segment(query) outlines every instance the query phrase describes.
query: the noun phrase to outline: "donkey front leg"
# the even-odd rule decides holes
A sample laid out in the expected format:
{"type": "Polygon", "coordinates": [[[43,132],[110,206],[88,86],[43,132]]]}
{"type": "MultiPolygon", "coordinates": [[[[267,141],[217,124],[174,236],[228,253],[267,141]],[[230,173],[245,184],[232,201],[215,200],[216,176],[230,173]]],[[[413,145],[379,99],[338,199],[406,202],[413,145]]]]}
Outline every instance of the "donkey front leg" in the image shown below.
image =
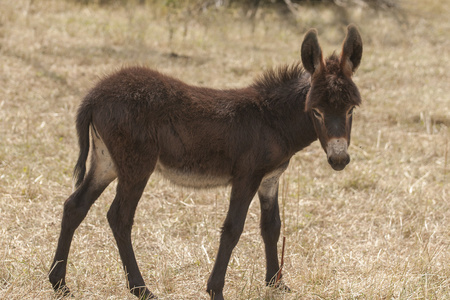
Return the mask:
{"type": "Polygon", "coordinates": [[[207,284],[207,291],[210,295],[212,300],[223,300],[223,290],[226,271],[231,255],[232,251],[238,242],[243,229],[248,209],[251,202],[258,188],[261,179],[249,178],[245,180],[234,180],[232,187],[230,201],[230,205],[228,211],[227,216],[223,225],[219,248],[215,263],[207,284]]]}
{"type": "Polygon", "coordinates": [[[261,206],[261,218],[260,222],[261,234],[264,242],[266,259],[266,285],[270,286],[274,285],[278,274],[279,268],[277,249],[277,244],[279,239],[281,226],[277,196],[278,192],[278,184],[274,196],[271,197],[264,194],[260,190],[258,194],[261,206]]]}
{"type": "MultiPolygon", "coordinates": [[[[286,164],[279,169],[265,177],[264,177],[258,190],[258,196],[260,201],[261,213],[260,228],[265,247],[266,263],[266,285],[271,286],[275,286],[280,283],[276,282],[280,268],[278,260],[277,245],[280,236],[281,222],[279,212],[278,196],[279,178],[286,168],[287,168],[288,164],[286,164]]],[[[283,286],[284,290],[289,290],[288,286],[283,286]]],[[[283,274],[279,274],[280,279],[283,274]]]]}

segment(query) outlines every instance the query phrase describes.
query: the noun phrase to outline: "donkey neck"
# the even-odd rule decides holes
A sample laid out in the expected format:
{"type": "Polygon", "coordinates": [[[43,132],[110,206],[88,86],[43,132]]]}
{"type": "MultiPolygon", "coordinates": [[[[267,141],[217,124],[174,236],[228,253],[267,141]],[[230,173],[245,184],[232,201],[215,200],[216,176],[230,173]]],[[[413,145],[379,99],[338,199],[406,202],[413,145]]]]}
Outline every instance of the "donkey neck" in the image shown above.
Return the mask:
{"type": "Polygon", "coordinates": [[[287,147],[287,149],[292,155],[297,152],[308,146],[318,138],[312,121],[310,115],[305,112],[305,106],[306,96],[310,88],[310,83],[309,74],[305,72],[300,65],[296,64],[292,66],[285,66],[278,69],[266,72],[260,79],[255,82],[253,86],[257,91],[262,99],[261,103],[266,117],[266,122],[275,129],[287,147]]]}
{"type": "Polygon", "coordinates": [[[286,117],[280,121],[288,128],[292,129],[286,131],[285,137],[287,145],[289,146],[291,151],[295,153],[303,149],[308,146],[315,141],[318,137],[315,130],[313,122],[309,114],[305,112],[305,101],[306,97],[300,97],[296,99],[294,109],[286,111],[286,117]]]}

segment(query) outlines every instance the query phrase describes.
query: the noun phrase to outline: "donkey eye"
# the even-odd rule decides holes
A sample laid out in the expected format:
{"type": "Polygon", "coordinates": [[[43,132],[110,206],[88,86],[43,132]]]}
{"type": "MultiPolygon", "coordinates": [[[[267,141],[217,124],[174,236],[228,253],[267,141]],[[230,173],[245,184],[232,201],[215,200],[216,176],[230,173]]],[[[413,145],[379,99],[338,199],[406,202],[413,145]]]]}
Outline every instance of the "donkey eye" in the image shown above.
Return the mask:
{"type": "Polygon", "coordinates": [[[352,115],[353,113],[354,107],[353,107],[348,111],[348,115],[352,115]]]}
{"type": "Polygon", "coordinates": [[[318,119],[322,119],[322,117],[321,113],[317,110],[313,109],[312,111],[315,118],[316,117],[318,119]]]}

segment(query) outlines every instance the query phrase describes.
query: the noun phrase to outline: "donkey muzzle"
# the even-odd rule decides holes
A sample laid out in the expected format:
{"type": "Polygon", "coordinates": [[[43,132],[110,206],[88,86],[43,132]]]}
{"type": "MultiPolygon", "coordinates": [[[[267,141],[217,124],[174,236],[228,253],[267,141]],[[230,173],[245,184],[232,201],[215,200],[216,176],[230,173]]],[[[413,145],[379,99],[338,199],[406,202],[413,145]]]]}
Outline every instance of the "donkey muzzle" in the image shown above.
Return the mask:
{"type": "Polygon", "coordinates": [[[332,138],[327,145],[327,154],[328,162],[334,170],[339,171],[343,170],[350,161],[350,157],[347,152],[348,144],[347,140],[343,138],[332,138]]]}

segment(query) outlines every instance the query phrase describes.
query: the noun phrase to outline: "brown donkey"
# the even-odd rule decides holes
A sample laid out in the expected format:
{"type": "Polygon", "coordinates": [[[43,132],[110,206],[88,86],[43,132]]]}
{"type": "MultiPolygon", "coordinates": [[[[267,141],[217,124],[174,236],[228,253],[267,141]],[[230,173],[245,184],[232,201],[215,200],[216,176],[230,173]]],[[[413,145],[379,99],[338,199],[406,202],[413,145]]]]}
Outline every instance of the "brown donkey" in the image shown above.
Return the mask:
{"type": "Polygon", "coordinates": [[[116,196],[108,212],[107,217],[117,243],[131,293],[143,299],[157,298],[147,288],[138,267],[132,246],[131,233],[136,207],[151,174],[156,171],[175,183],[186,187],[203,188],[232,185],[228,212],[222,228],[218,253],[207,284],[207,291],[214,300],[224,299],[223,292],[225,275],[231,254],[241,235],[249,206],[256,192],[259,196],[261,211],[260,227],[266,254],[266,284],[288,289],[275,280],[280,268],[278,260],[277,245],[280,233],[280,221],[278,201],[278,181],[293,155],[309,145],[318,138],[332,168],[341,171],[350,161],[347,150],[350,140],[353,108],[361,103],[359,91],[352,80],[352,75],[359,65],[362,55],[362,41],[356,26],[350,25],[339,57],[334,54],[324,60],[315,29],[310,30],[305,36],[301,49],[301,58],[304,69],[298,64],[269,71],[251,85],[243,89],[220,90],[192,86],[149,69],[138,67],[122,69],[99,82],[84,99],[79,108],[76,121],[80,152],[74,172],[77,190],[65,201],[60,236],[49,276],[54,289],[70,295],[65,279],[68,254],[74,233],[97,198],[114,179],[118,179],[116,196]],[[90,150],[91,154],[90,168],[86,176],[86,161],[90,150]]]}

